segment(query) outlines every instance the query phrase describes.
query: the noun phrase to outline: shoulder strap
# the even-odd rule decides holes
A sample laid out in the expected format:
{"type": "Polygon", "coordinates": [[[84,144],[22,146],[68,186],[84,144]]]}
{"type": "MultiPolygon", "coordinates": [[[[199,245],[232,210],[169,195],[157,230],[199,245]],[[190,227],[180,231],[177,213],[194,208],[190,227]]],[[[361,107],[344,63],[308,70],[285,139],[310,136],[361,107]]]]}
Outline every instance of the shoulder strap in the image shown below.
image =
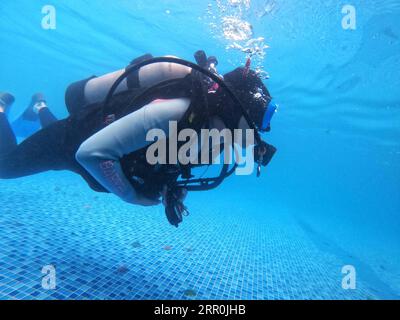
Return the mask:
{"type": "Polygon", "coordinates": [[[195,71],[192,71],[190,78],[190,86],[191,88],[190,93],[191,103],[186,113],[182,119],[179,123],[179,129],[191,128],[198,132],[205,126],[203,125],[208,125],[208,121],[210,116],[210,111],[208,99],[207,94],[207,89],[204,84],[202,80],[202,75],[195,71]]]}

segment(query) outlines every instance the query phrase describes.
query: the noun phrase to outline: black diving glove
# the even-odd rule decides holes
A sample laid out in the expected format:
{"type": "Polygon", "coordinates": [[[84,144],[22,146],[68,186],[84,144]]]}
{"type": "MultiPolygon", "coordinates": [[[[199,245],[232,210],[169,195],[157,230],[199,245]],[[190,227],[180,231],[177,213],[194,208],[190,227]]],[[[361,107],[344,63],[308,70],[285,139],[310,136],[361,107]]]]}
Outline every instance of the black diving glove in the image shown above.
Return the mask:
{"type": "Polygon", "coordinates": [[[167,187],[163,194],[163,203],[165,206],[165,210],[166,216],[170,224],[176,227],[183,221],[183,216],[189,215],[188,209],[183,203],[184,200],[187,194],[187,190],[183,188],[167,187]]]}
{"type": "Polygon", "coordinates": [[[275,147],[263,141],[260,145],[256,145],[254,149],[254,154],[255,160],[261,164],[262,166],[266,166],[269,164],[277,150],[275,147]]]}

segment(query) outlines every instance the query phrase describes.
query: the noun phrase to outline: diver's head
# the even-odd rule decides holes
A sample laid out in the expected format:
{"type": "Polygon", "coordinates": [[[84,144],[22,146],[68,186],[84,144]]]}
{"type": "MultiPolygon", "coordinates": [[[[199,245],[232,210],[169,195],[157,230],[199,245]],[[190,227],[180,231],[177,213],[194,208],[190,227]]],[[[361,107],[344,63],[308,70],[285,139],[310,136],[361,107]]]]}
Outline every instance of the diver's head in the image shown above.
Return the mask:
{"type": "MultiPolygon", "coordinates": [[[[236,95],[238,97],[246,111],[259,130],[263,132],[270,130],[270,122],[273,115],[277,108],[276,104],[274,103],[268,90],[257,73],[253,70],[248,70],[242,67],[240,67],[224,75],[224,80],[236,95]]],[[[236,127],[243,127],[243,123],[246,122],[239,108],[230,108],[230,110],[226,110],[227,115],[230,119],[230,125],[236,127]]]]}

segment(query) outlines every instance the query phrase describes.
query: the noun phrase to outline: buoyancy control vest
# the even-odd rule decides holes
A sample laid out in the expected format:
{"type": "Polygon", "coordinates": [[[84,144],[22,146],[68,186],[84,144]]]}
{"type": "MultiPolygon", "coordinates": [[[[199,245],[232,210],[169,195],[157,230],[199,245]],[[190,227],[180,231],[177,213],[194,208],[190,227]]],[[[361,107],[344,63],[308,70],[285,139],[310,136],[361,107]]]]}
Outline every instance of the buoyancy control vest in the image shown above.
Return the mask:
{"type": "MultiPolygon", "coordinates": [[[[168,79],[157,84],[143,88],[130,88],[120,92],[116,90],[124,77],[128,75],[129,71],[136,71],[128,69],[116,79],[104,101],[93,103],[74,111],[70,118],[78,130],[84,129],[85,135],[88,137],[111,123],[157,99],[189,98],[191,103],[184,117],[178,123],[178,129],[190,128],[197,131],[208,124],[209,117],[218,115],[230,130],[237,124],[232,123],[232,114],[228,112],[226,108],[227,100],[234,98],[232,112],[238,109],[238,100],[231,92],[229,97],[226,93],[227,86],[223,82],[217,92],[210,94],[204,86],[204,76],[193,63],[183,62],[194,68],[191,73],[180,79],[168,79]]],[[[150,198],[158,198],[163,184],[184,186],[190,190],[206,190],[215,187],[221,183],[223,179],[233,173],[234,168],[224,165],[219,176],[215,178],[192,179],[191,166],[171,165],[150,165],[147,161],[145,156],[147,148],[143,148],[123,157],[120,162],[125,174],[135,189],[150,198]],[[182,181],[177,182],[180,176],[182,181]]],[[[183,61],[179,59],[163,58],[155,58],[153,63],[160,61],[183,61]]],[[[256,127],[243,107],[242,112],[248,122],[256,127]]],[[[148,58],[139,59],[138,67],[145,64],[148,58]]],[[[213,78],[212,74],[208,75],[213,78]]]]}

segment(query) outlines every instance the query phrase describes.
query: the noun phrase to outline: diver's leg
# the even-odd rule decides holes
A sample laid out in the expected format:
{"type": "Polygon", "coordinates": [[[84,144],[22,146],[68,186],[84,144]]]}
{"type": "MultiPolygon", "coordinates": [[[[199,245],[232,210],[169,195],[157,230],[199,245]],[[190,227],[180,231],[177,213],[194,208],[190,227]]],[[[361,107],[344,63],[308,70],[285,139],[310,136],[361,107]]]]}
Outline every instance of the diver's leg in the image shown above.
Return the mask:
{"type": "Polygon", "coordinates": [[[56,122],[41,130],[25,140],[19,145],[9,149],[4,149],[4,153],[0,153],[0,179],[11,179],[31,175],[42,172],[52,170],[60,170],[69,169],[69,164],[65,157],[65,153],[63,147],[67,128],[67,124],[66,120],[62,120],[56,122]]]}
{"type": "Polygon", "coordinates": [[[52,113],[48,107],[46,101],[45,96],[41,93],[37,93],[32,96],[31,102],[28,107],[25,111],[23,115],[23,119],[30,121],[35,121],[39,118],[42,129],[53,123],[58,120],[52,113]]]}
{"type": "Polygon", "coordinates": [[[0,154],[2,154],[10,151],[16,147],[17,143],[15,135],[10,125],[6,115],[9,109],[14,101],[14,97],[8,93],[0,93],[0,154]]]}
{"type": "Polygon", "coordinates": [[[43,107],[38,111],[38,113],[39,117],[42,128],[45,128],[58,120],[53,114],[47,106],[43,107]]]}
{"type": "Polygon", "coordinates": [[[4,111],[1,111],[3,109],[0,107],[0,154],[3,154],[9,152],[14,149],[17,145],[16,137],[15,136],[13,131],[12,130],[6,115],[4,111]]]}

